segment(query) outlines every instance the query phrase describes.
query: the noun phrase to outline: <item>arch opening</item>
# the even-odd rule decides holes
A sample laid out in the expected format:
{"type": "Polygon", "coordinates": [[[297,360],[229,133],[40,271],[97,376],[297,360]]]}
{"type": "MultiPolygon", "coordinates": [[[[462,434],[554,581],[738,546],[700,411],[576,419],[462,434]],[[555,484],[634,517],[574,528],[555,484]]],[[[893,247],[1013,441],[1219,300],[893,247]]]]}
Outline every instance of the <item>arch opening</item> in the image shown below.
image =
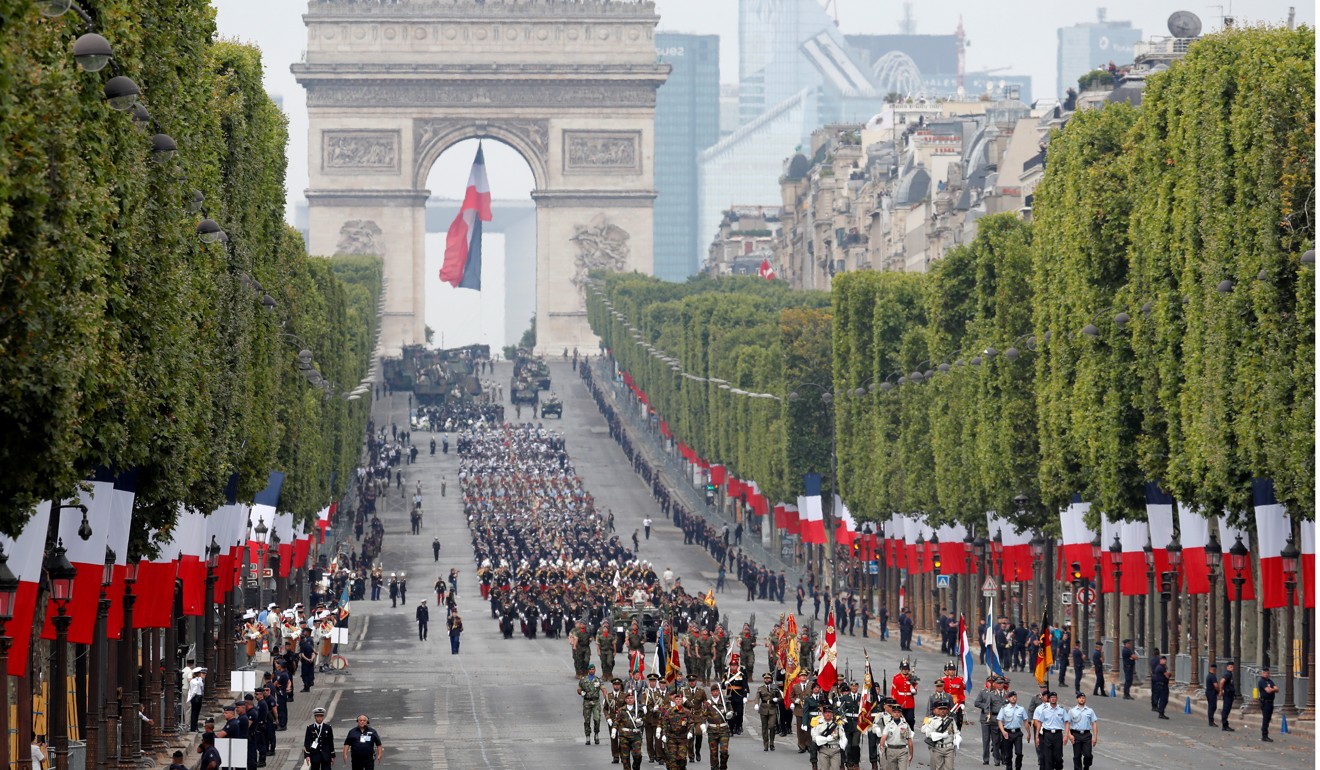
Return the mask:
{"type": "Polygon", "coordinates": [[[516,345],[536,313],[537,242],[536,207],[530,195],[538,187],[537,162],[514,144],[488,135],[480,140],[469,135],[438,140],[428,158],[419,158],[419,175],[430,195],[426,203],[424,244],[425,264],[424,319],[432,333],[431,346],[449,348],[473,344],[489,344],[493,356],[507,345],[516,345]],[[479,142],[482,146],[492,201],[492,221],[482,223],[482,290],[456,289],[438,280],[444,256],[446,234],[461,205],[479,142]]]}

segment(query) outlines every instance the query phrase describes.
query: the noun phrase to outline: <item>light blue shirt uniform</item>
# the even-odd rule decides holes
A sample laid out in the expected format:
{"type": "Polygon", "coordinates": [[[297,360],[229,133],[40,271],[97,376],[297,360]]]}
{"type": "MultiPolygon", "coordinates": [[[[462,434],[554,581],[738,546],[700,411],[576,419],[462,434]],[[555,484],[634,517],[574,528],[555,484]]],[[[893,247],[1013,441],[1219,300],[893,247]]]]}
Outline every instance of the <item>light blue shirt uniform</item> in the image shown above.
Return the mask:
{"type": "Polygon", "coordinates": [[[1068,714],[1063,708],[1046,703],[1037,707],[1033,720],[1041,722],[1041,730],[1063,730],[1068,722],[1068,714]]]}
{"type": "Polygon", "coordinates": [[[1072,730],[1079,731],[1090,731],[1094,723],[1098,721],[1096,713],[1088,706],[1076,706],[1068,711],[1068,719],[1072,730]]]}
{"type": "Polygon", "coordinates": [[[1027,717],[1026,710],[1021,706],[1010,702],[999,711],[997,718],[1001,726],[1005,731],[1018,730],[1022,729],[1023,724],[1027,717]]]}

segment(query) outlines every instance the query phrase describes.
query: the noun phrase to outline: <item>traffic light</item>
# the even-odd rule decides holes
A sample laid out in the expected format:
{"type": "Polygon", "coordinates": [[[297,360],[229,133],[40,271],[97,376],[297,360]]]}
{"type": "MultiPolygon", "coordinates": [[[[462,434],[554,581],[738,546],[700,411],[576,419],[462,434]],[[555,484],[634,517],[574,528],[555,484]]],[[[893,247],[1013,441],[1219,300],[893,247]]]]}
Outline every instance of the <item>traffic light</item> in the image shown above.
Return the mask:
{"type": "Polygon", "coordinates": [[[1080,564],[1080,562],[1074,561],[1072,564],[1072,578],[1074,582],[1082,580],[1082,574],[1080,564]]]}
{"type": "Polygon", "coordinates": [[[713,503],[717,487],[714,483],[708,483],[705,487],[705,497],[708,505],[713,503]]]}

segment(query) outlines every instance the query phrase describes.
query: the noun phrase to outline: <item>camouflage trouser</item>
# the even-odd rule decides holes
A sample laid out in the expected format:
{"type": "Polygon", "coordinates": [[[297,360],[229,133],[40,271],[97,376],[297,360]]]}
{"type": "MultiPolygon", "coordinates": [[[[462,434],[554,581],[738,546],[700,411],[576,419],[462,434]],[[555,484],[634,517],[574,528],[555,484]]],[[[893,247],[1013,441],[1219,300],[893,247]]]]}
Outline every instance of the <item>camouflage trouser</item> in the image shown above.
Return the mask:
{"type": "Polygon", "coordinates": [[[631,770],[640,770],[642,756],[641,752],[643,737],[640,731],[628,731],[620,730],[618,736],[618,754],[620,761],[624,768],[628,768],[631,760],[631,770]]]}
{"type": "Polygon", "coordinates": [[[729,753],[730,729],[727,725],[713,726],[707,728],[706,736],[708,743],[707,747],[709,754],[710,767],[714,770],[727,770],[729,753]]]}
{"type": "Polygon", "coordinates": [[[583,704],[584,730],[584,734],[587,738],[592,736],[594,726],[594,733],[598,736],[600,731],[601,713],[600,701],[597,699],[584,699],[583,704]]]}
{"type": "Polygon", "coordinates": [[[589,662],[589,653],[574,650],[573,655],[573,661],[575,676],[580,678],[586,675],[589,662]]]}
{"type": "Polygon", "coordinates": [[[700,675],[703,681],[709,681],[712,671],[713,659],[709,657],[701,657],[699,660],[700,675]]]}
{"type": "Polygon", "coordinates": [[[686,733],[682,734],[667,734],[664,746],[666,770],[687,770],[687,744],[686,733]]]}
{"type": "Polygon", "coordinates": [[[610,682],[613,678],[613,669],[615,660],[615,656],[611,652],[608,656],[604,655],[601,656],[601,674],[605,682],[610,682]]]}

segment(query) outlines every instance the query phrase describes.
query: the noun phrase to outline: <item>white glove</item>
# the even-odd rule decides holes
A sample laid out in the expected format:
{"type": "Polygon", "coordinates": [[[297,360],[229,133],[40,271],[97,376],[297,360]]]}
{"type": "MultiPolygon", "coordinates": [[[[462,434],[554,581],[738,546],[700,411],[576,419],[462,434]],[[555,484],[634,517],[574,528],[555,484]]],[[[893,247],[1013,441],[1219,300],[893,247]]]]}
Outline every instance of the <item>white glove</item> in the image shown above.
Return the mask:
{"type": "Polygon", "coordinates": [[[760,709],[760,705],[759,703],[754,706],[754,710],[759,713],[760,709]]]}
{"type": "Polygon", "coordinates": [[[611,728],[610,732],[610,736],[612,739],[617,738],[617,731],[611,728]]]}
{"type": "Polygon", "coordinates": [[[961,734],[957,734],[959,735],[955,735],[953,741],[955,749],[960,747],[962,741],[961,734]]]}
{"type": "Polygon", "coordinates": [[[689,731],[687,734],[687,738],[689,739],[693,738],[693,732],[689,731]]]}
{"type": "Polygon", "coordinates": [[[667,736],[663,735],[661,737],[661,742],[663,743],[667,743],[667,736]]]}
{"type": "Polygon", "coordinates": [[[845,734],[841,734],[839,741],[839,746],[841,750],[846,750],[848,743],[847,738],[845,734]]]}
{"type": "Polygon", "coordinates": [[[703,723],[700,727],[700,731],[704,736],[707,732],[707,724],[703,723]]]}
{"type": "Polygon", "coordinates": [[[606,725],[612,727],[612,719],[606,719],[606,725]]]}
{"type": "Polygon", "coordinates": [[[942,740],[948,736],[946,732],[932,732],[927,736],[933,741],[938,741],[942,740]]]}

